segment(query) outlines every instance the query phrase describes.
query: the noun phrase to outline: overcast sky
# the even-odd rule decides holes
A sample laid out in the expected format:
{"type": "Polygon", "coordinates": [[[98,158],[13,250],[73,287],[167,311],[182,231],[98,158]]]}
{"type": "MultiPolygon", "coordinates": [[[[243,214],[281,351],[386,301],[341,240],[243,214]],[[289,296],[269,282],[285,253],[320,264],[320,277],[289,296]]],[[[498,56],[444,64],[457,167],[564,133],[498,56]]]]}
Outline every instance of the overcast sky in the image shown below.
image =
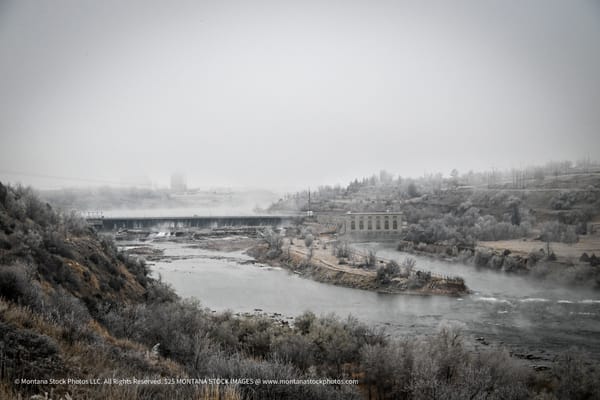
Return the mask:
{"type": "Polygon", "coordinates": [[[166,186],[171,172],[181,171],[194,186],[257,186],[280,190],[346,182],[385,169],[404,176],[419,176],[427,173],[515,167],[558,159],[597,158],[600,141],[600,1],[395,1],[367,0],[313,1],[307,0],[239,1],[12,1],[0,0],[0,180],[61,186],[146,179],[166,186]],[[18,175],[14,172],[85,179],[81,181],[62,181],[18,175]]]}

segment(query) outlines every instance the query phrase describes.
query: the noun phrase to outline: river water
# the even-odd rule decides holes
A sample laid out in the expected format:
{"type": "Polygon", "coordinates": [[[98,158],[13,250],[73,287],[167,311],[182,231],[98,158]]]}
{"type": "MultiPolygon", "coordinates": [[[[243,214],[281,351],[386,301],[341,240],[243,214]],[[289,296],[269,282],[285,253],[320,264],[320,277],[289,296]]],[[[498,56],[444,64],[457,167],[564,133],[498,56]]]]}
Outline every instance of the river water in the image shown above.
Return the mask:
{"type": "Polygon", "coordinates": [[[350,314],[373,326],[384,327],[390,335],[399,336],[429,334],[435,332],[441,324],[449,323],[459,325],[468,336],[483,338],[492,345],[504,345],[514,352],[528,354],[548,360],[559,352],[575,346],[595,358],[600,359],[600,292],[583,289],[564,288],[555,284],[543,283],[528,278],[486,270],[479,270],[472,266],[405,254],[383,244],[365,243],[354,246],[364,249],[375,249],[379,256],[400,261],[409,256],[415,258],[419,269],[450,275],[462,276],[473,293],[463,297],[392,295],[328,285],[300,277],[285,270],[249,263],[251,258],[239,251],[224,253],[192,247],[188,244],[169,242],[143,242],[163,250],[166,258],[153,264],[153,273],[172,285],[181,297],[197,297],[204,306],[218,311],[279,313],[290,318],[308,310],[318,314],[334,313],[342,317],[350,314]]]}

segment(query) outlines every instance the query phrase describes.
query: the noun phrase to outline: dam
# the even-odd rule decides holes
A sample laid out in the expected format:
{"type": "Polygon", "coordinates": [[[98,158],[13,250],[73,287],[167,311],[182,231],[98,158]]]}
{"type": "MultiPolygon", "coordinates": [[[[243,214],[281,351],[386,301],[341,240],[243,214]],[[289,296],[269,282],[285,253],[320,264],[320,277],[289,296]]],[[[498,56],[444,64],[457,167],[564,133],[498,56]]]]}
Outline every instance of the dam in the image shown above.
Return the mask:
{"type": "Polygon", "coordinates": [[[199,216],[195,215],[187,217],[94,217],[85,219],[90,225],[101,231],[115,231],[125,229],[143,230],[158,229],[211,229],[229,227],[263,227],[267,226],[276,227],[288,226],[301,220],[301,216],[295,215],[258,215],[236,216],[199,216]]]}

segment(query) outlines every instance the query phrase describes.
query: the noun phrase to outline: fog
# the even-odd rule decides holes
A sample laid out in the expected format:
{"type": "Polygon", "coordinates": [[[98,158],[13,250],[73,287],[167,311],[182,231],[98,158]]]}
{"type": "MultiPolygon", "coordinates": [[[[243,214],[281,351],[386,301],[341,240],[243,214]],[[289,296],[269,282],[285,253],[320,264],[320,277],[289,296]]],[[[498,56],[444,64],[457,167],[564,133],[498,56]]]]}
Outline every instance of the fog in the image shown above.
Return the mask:
{"type": "Polygon", "coordinates": [[[357,1],[126,1],[3,1],[0,5],[0,181],[31,183],[41,188],[103,184],[168,185],[170,174],[178,170],[186,175],[189,186],[252,187],[286,190],[345,182],[383,169],[409,177],[440,171],[518,167],[530,163],[586,157],[600,146],[600,74],[600,4],[590,1],[530,1],[523,3],[487,1],[427,2],[361,0],[357,1]]]}

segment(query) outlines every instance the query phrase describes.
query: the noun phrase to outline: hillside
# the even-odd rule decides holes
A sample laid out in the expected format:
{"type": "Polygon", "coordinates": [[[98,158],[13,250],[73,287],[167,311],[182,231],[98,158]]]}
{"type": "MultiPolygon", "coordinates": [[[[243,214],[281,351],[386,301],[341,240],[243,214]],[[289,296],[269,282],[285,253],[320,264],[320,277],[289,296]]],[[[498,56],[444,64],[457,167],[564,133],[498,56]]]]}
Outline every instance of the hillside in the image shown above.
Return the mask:
{"type": "Polygon", "coordinates": [[[549,389],[561,398],[591,398],[598,395],[599,368],[583,355],[570,352],[560,356],[553,370],[534,373],[502,349],[481,349],[476,352],[456,328],[443,325],[438,333],[424,337],[391,338],[382,331],[370,328],[350,316],[344,319],[331,315],[318,317],[308,311],[286,324],[261,315],[235,317],[230,313],[212,313],[194,300],[180,300],[168,286],[148,277],[148,269],[143,262],[131,259],[116,251],[112,239],[100,237],[75,216],[59,213],[33,195],[30,189],[0,185],[0,399],[224,399],[350,399],[369,398],[371,393],[378,393],[378,398],[398,398],[415,399],[433,390],[444,398],[525,399],[549,389]],[[288,382],[339,378],[348,384],[292,384],[288,382]]]}
{"type": "Polygon", "coordinates": [[[3,186],[0,182],[0,342],[0,355],[2,360],[0,398],[16,398],[17,393],[24,395],[47,392],[56,389],[56,395],[88,396],[92,394],[97,398],[129,398],[129,394],[142,394],[146,389],[131,390],[124,388],[105,387],[93,391],[86,385],[67,385],[59,386],[48,384],[48,379],[86,379],[90,377],[114,376],[177,375],[185,373],[177,363],[151,356],[148,348],[136,342],[112,336],[99,322],[100,316],[109,308],[141,303],[159,294],[160,289],[148,277],[148,271],[143,262],[127,258],[119,253],[111,240],[100,237],[76,216],[57,213],[47,204],[40,201],[28,188],[3,186]]]}
{"type": "MultiPolygon", "coordinates": [[[[465,202],[498,219],[503,219],[513,206],[511,200],[516,199],[521,210],[531,213],[537,222],[559,219],[562,223],[573,224],[595,221],[600,217],[600,166],[595,164],[583,167],[565,163],[551,163],[542,167],[531,167],[526,170],[470,172],[461,175],[454,171],[450,177],[444,177],[440,174],[428,175],[416,179],[393,175],[383,170],[377,175],[352,181],[346,186],[323,186],[311,191],[311,210],[321,213],[344,213],[348,211],[405,211],[410,222],[416,222],[424,217],[446,213],[455,209],[465,202]]],[[[309,191],[288,194],[270,206],[270,211],[306,211],[309,203],[309,191]]]]}
{"type": "MultiPolygon", "coordinates": [[[[523,273],[535,272],[539,277],[553,275],[566,283],[600,286],[600,216],[600,166],[588,162],[575,165],[568,161],[520,170],[459,173],[455,170],[448,178],[439,174],[413,179],[396,177],[384,171],[377,175],[351,182],[348,186],[321,187],[310,193],[310,209],[320,219],[338,221],[348,211],[402,211],[408,227],[398,238],[400,250],[434,254],[472,262],[478,266],[523,273]]],[[[308,191],[285,196],[270,207],[270,211],[308,210],[308,191]]]]}
{"type": "Polygon", "coordinates": [[[20,188],[14,189],[0,186],[0,261],[1,265],[20,265],[28,278],[40,284],[40,297],[49,297],[66,292],[80,299],[91,309],[97,310],[99,301],[129,302],[142,300],[148,284],[148,271],[143,262],[127,258],[118,253],[112,240],[98,236],[84,221],[75,215],[67,215],[56,213],[49,204],[43,203],[28,189],[20,188]]]}

